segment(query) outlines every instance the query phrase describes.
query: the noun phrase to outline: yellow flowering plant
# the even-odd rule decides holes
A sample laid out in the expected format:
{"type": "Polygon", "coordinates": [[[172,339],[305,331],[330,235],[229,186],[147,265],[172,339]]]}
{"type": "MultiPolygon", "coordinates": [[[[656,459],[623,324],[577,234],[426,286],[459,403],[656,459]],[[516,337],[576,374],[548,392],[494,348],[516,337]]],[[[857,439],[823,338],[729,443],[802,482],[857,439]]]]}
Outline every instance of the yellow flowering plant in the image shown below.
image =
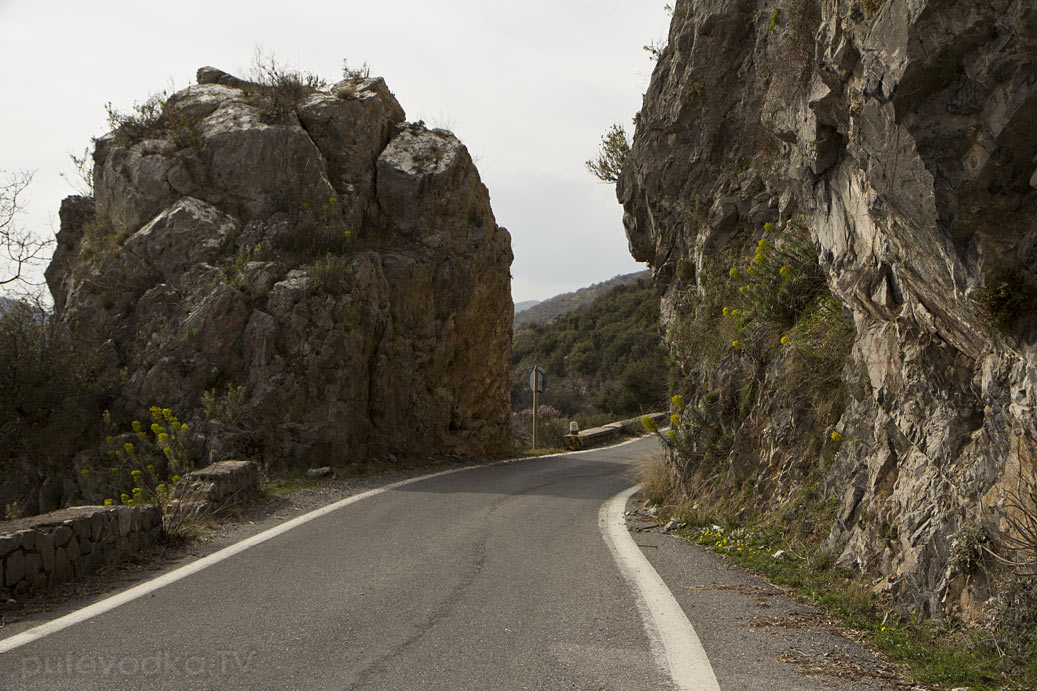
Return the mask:
{"type": "MultiPolygon", "coordinates": [[[[130,433],[105,436],[108,459],[113,463],[108,474],[87,488],[87,494],[106,496],[106,505],[135,505],[147,503],[157,503],[163,505],[169,501],[173,487],[183,474],[194,467],[194,455],[188,425],[180,421],[171,409],[154,406],[149,409],[152,420],[147,425],[138,420],[132,421],[130,433]]],[[[93,478],[87,469],[81,473],[86,482],[93,478]]]]}
{"type": "Polygon", "coordinates": [[[732,435],[722,422],[718,413],[719,394],[711,391],[701,396],[693,403],[686,403],[684,397],[680,397],[679,412],[670,415],[670,428],[665,435],[656,431],[666,449],[669,459],[668,463],[679,478],[686,479],[693,470],[704,463],[710,463],[726,456],[727,451],[733,441],[732,435]]]}
{"type": "MultiPolygon", "coordinates": [[[[730,277],[739,283],[738,291],[744,302],[741,306],[725,308],[724,316],[740,317],[747,322],[757,321],[772,324],[782,330],[789,329],[813,300],[827,291],[827,282],[818,264],[815,246],[804,233],[792,231],[775,238],[764,237],[758,240],[752,257],[744,268],[732,267],[729,272],[730,277]]],[[[768,236],[776,234],[776,229],[771,222],[763,227],[768,236]]]]}

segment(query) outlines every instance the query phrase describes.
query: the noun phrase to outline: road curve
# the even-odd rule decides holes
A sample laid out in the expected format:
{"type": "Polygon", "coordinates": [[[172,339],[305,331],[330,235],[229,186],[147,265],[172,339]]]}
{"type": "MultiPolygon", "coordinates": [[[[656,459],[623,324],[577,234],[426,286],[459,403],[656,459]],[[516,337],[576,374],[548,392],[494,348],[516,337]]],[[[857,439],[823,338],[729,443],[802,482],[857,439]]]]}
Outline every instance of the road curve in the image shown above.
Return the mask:
{"type": "Polygon", "coordinates": [[[607,500],[634,483],[634,459],[657,444],[650,439],[602,450],[470,469],[419,480],[344,506],[116,608],[0,654],[0,689],[107,689],[130,688],[209,689],[674,689],[668,670],[658,664],[638,609],[638,599],[618,568],[598,526],[599,511],[607,500]]]}

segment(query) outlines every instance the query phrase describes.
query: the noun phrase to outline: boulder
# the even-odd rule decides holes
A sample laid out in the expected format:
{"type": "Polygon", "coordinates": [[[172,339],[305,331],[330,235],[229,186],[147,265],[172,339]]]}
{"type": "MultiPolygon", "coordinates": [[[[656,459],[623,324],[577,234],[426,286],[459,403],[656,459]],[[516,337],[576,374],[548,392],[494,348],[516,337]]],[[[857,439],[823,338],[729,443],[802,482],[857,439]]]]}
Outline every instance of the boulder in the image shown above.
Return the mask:
{"type": "Polygon", "coordinates": [[[327,93],[299,84],[289,89],[252,83],[208,67],[199,70],[198,84],[171,95],[165,103],[166,118],[140,131],[118,130],[98,138],[94,154],[96,198],[69,198],[63,205],[58,258],[46,273],[56,304],[55,321],[103,351],[112,371],[122,374],[123,388],[110,408],[117,420],[145,419],[150,406],[170,408],[196,431],[198,463],[240,457],[301,467],[349,464],[373,455],[486,454],[508,449],[508,370],[511,318],[509,233],[495,223],[486,190],[466,149],[451,133],[404,122],[404,112],[381,78],[346,80],[327,93]]]}

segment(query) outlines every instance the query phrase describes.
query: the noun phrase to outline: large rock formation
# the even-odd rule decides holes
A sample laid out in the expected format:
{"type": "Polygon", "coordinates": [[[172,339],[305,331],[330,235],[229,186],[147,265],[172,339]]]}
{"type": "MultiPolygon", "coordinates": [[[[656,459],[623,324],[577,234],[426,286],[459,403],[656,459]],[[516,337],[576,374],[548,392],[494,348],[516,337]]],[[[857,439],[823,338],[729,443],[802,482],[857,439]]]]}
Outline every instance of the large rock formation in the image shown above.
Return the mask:
{"type": "Polygon", "coordinates": [[[487,192],[466,149],[450,132],[404,122],[404,112],[380,78],[350,78],[325,91],[291,74],[261,84],[245,81],[211,68],[201,68],[196,84],[119,119],[117,129],[97,140],[94,155],[95,198],[72,197],[63,201],[58,247],[47,275],[58,321],[103,352],[110,366],[126,372],[113,412],[117,418],[144,417],[149,406],[172,408],[196,433],[201,463],[248,456],[291,464],[343,464],[389,454],[486,454],[507,449],[511,301],[509,268],[512,257],[508,232],[495,224],[487,192]]]}
{"type": "MultiPolygon", "coordinates": [[[[668,288],[663,307],[672,339],[685,293],[701,298],[718,289],[707,269],[726,251],[745,252],[772,222],[779,231],[796,223],[808,229],[830,289],[853,321],[854,344],[841,373],[848,399],[836,426],[847,440],[823,472],[823,494],[841,505],[827,544],[842,564],[868,572],[907,609],[975,614],[988,586],[959,544],[978,525],[992,541],[1013,531],[1008,507],[1021,484],[1025,491],[1037,460],[1037,148],[1037,7],[1025,0],[995,0],[990,3],[913,0],[762,3],[758,0],[680,1],[639,116],[633,146],[617,186],[632,254],[651,263],[657,281],[668,288]]],[[[807,442],[765,393],[756,400],[730,458],[732,477],[757,481],[759,494],[776,503],[803,491],[807,442]]],[[[732,349],[723,367],[698,377],[700,389],[724,389],[724,376],[747,356],[732,349]]],[[[765,381],[774,382],[784,362],[776,357],[765,381]]]]}

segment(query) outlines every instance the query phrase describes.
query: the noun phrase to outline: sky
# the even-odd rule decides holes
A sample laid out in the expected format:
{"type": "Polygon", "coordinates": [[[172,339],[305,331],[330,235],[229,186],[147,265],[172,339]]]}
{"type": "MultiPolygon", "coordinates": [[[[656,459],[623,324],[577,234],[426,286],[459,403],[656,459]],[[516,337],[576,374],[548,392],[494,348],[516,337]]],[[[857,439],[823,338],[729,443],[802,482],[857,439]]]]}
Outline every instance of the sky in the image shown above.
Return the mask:
{"type": "Polygon", "coordinates": [[[248,72],[258,51],[291,68],[318,75],[333,83],[341,78],[344,59],[352,68],[368,62],[373,76],[383,76],[411,120],[453,130],[471,152],[489,192],[497,223],[510,230],[514,254],[512,290],[514,301],[540,300],[645,267],[630,257],[613,186],[593,178],[583,164],[597,153],[602,134],[615,122],[630,131],[654,64],[642,46],[665,39],[669,20],[662,0],[527,0],[521,3],[466,0],[325,1],[319,0],[229,2],[184,0],[175,3],[130,1],[0,0],[0,171],[36,171],[19,224],[46,238],[57,232],[60,199],[76,192],[70,154],[81,155],[93,138],[107,131],[106,103],[124,112],[154,93],[191,85],[198,67],[211,65],[241,77],[248,72]]]}

